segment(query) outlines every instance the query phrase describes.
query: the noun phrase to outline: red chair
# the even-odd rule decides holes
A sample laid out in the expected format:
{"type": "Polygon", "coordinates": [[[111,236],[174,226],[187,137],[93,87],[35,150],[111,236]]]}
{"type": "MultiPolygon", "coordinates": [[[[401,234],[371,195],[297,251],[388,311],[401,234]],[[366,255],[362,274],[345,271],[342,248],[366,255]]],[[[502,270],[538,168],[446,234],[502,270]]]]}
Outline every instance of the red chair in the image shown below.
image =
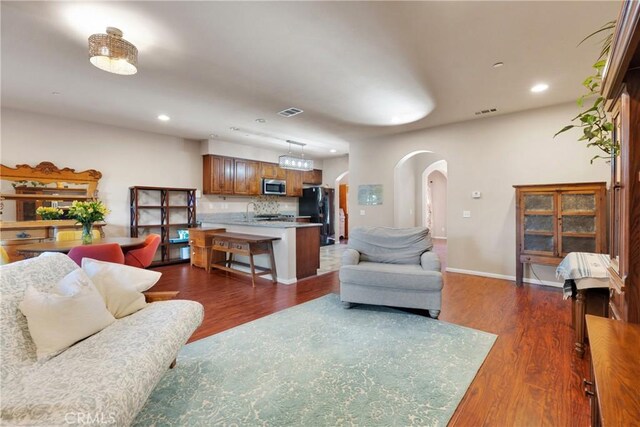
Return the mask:
{"type": "Polygon", "coordinates": [[[125,260],[124,254],[119,244],[115,243],[106,243],[104,244],[96,244],[76,246],[69,251],[68,256],[76,262],[80,267],[83,258],[89,258],[107,262],[123,264],[125,260]]]}
{"type": "Polygon", "coordinates": [[[127,265],[135,267],[144,268],[150,266],[152,262],[157,249],[161,241],[161,237],[156,234],[151,234],[145,239],[144,246],[136,249],[132,249],[126,252],[124,262],[127,265]]]}

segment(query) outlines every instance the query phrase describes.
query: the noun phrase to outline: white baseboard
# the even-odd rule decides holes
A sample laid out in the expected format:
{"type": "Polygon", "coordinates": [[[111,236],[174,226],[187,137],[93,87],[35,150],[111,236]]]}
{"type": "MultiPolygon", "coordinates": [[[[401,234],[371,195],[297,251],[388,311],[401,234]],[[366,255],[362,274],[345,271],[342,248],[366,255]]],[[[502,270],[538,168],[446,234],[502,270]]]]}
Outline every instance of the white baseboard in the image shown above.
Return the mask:
{"type": "Polygon", "coordinates": [[[446,240],[447,238],[446,236],[442,237],[438,236],[432,236],[432,239],[441,239],[446,240]]]}
{"type": "MultiPolygon", "coordinates": [[[[506,280],[515,282],[515,276],[504,275],[500,274],[485,272],[462,269],[454,268],[447,267],[446,271],[448,272],[465,274],[486,277],[506,280]]],[[[563,284],[560,282],[532,279],[528,278],[524,278],[523,281],[527,283],[546,286],[558,288],[562,288],[563,284]]]]}

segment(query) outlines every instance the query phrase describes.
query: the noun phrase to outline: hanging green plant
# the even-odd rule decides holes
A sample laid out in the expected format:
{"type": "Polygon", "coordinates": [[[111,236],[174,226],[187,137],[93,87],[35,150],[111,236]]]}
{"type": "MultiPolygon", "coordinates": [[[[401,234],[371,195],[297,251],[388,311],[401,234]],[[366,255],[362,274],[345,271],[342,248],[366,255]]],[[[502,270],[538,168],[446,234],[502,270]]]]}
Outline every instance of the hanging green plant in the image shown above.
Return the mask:
{"type": "Polygon", "coordinates": [[[613,156],[618,155],[619,145],[613,142],[611,133],[614,125],[608,120],[604,106],[604,99],[600,94],[603,72],[611,47],[615,25],[616,21],[609,21],[598,30],[584,38],[578,45],[599,34],[605,33],[606,35],[602,42],[602,48],[599,56],[593,67],[596,73],[588,77],[581,84],[587,89],[587,93],[578,98],[577,103],[579,107],[583,108],[586,101],[594,99],[594,103],[571,120],[578,123],[567,125],[555,134],[554,137],[573,128],[581,128],[583,133],[578,141],[587,141],[587,147],[595,146],[607,155],[596,155],[591,160],[591,164],[596,159],[600,158],[608,160],[613,156]]]}

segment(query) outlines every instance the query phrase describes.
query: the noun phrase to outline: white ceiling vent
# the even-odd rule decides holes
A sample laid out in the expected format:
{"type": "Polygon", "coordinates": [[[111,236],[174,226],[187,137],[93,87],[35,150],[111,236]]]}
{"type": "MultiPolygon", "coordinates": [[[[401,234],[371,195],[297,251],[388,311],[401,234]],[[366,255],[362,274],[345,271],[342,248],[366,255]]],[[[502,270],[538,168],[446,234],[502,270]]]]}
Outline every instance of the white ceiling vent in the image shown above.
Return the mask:
{"type": "Polygon", "coordinates": [[[291,117],[299,114],[303,112],[303,110],[298,108],[292,107],[286,109],[279,112],[278,114],[284,117],[291,117]]]}
{"type": "Polygon", "coordinates": [[[496,108],[492,108],[490,109],[486,109],[479,111],[475,112],[475,114],[476,116],[489,114],[497,112],[497,110],[496,108]]]}

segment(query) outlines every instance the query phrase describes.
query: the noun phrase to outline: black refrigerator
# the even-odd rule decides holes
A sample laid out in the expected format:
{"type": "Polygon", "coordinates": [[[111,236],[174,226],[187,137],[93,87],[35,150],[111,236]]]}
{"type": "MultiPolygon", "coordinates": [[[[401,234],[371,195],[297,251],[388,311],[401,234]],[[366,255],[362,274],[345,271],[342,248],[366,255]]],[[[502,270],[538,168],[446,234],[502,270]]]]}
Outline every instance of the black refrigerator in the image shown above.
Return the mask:
{"type": "Polygon", "coordinates": [[[299,200],[299,216],[311,216],[311,223],[318,223],[322,224],[320,232],[320,245],[325,246],[335,243],[335,229],[334,206],[334,189],[319,187],[312,187],[303,189],[303,195],[299,200]]]}

